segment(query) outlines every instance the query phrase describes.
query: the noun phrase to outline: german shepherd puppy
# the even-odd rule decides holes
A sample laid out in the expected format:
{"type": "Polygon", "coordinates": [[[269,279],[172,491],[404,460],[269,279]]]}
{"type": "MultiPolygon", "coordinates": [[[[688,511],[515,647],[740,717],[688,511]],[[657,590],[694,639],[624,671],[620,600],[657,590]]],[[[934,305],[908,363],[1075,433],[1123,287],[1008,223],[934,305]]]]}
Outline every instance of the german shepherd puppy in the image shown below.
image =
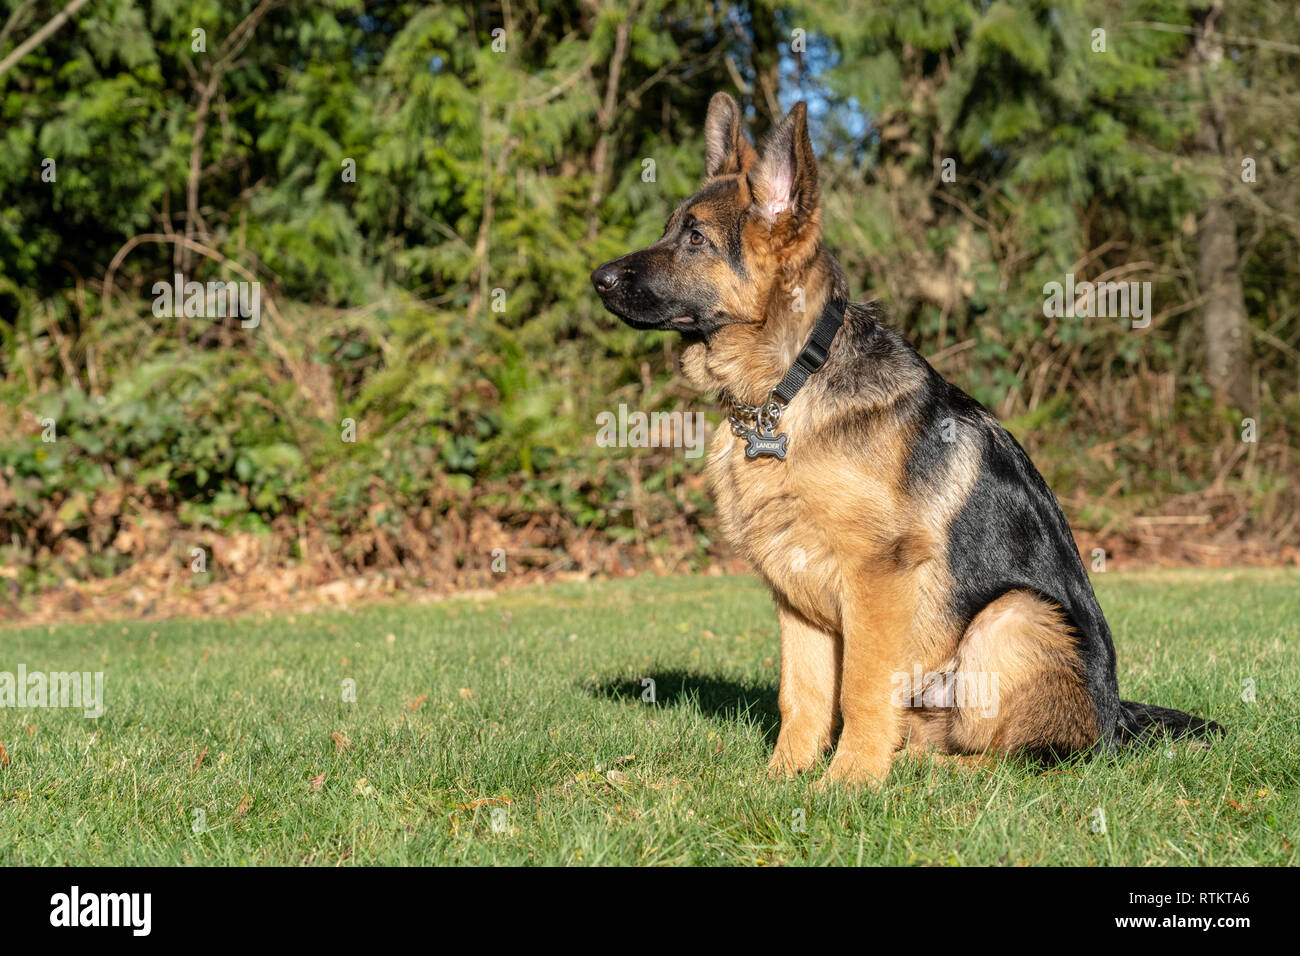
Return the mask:
{"type": "Polygon", "coordinates": [[[795,104],[758,155],[745,136],[736,101],[720,92],[711,100],[706,123],[706,184],[673,212],[659,242],[599,266],[591,278],[606,308],[636,329],[678,330],[687,340],[681,367],[694,386],[717,394],[733,411],[732,430],[720,429],[711,444],[707,470],[725,535],[762,575],[775,599],[781,634],[780,731],[768,770],[792,775],[813,766],[839,735],[826,780],[872,785],[884,780],[896,751],[907,744],[939,754],[1027,753],[1054,755],[1113,748],[1121,741],[1158,732],[1203,735],[1219,726],[1178,711],[1119,700],[1113,642],[1065,517],[1053,494],[1020,445],[983,406],[941,377],[884,319],[876,303],[849,303],[845,274],[822,242],[818,176],[803,103],[795,104]],[[820,366],[772,418],[774,392],[827,314],[844,316],[820,366]],[[754,451],[759,433],[782,446],[754,451]],[[756,429],[739,420],[759,415],[756,429]]]}

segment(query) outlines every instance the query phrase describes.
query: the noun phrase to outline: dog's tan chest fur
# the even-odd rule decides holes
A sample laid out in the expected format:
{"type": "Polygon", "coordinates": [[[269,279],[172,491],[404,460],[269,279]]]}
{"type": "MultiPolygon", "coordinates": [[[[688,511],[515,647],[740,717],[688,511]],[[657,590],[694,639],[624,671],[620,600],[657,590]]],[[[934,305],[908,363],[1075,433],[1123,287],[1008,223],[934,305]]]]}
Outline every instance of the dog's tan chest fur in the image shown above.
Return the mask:
{"type": "Polygon", "coordinates": [[[780,430],[790,433],[790,452],[785,460],[745,458],[746,441],[721,428],[712,443],[707,471],[715,500],[721,527],[731,546],[760,572],[773,591],[807,619],[829,631],[840,632],[845,583],[858,577],[874,560],[893,561],[890,553],[899,546],[897,530],[902,524],[898,497],[890,491],[891,479],[862,461],[836,455],[823,444],[801,443],[798,415],[792,415],[780,430]]]}
{"type": "Polygon", "coordinates": [[[779,430],[791,435],[787,459],[745,458],[745,441],[723,426],[712,440],[707,471],[721,527],[731,546],[755,567],[778,599],[829,633],[842,633],[845,602],[882,600],[870,593],[871,582],[903,573],[917,590],[907,660],[934,667],[953,653],[961,630],[947,612],[946,597],[953,586],[942,550],[948,526],[974,478],[963,465],[949,471],[943,492],[918,501],[902,491],[902,458],[897,452],[900,436],[883,430],[872,436],[858,435],[853,454],[841,453],[814,430],[799,405],[791,405],[779,430]]]}

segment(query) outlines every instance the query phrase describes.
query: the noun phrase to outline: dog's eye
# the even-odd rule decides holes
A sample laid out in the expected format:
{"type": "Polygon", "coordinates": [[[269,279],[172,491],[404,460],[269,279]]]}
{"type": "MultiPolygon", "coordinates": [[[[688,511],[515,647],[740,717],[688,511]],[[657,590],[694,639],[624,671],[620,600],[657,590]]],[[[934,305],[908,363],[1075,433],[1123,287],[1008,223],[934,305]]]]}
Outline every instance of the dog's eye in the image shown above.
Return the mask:
{"type": "Polygon", "coordinates": [[[697,230],[692,230],[689,237],[690,244],[698,246],[703,244],[706,241],[704,236],[697,230]]]}

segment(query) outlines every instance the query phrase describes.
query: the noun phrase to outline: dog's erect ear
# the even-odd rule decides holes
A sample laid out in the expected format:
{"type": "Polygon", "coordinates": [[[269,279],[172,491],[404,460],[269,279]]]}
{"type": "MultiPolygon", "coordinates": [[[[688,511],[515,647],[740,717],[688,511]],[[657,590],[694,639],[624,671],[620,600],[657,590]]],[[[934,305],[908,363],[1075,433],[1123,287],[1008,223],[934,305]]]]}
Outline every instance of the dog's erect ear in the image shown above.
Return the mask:
{"type": "Polygon", "coordinates": [[[806,104],[797,102],[767,141],[762,155],[751,176],[755,205],[764,219],[773,223],[783,216],[793,214],[800,222],[809,218],[818,210],[819,196],[818,173],[807,127],[806,104]]]}
{"type": "Polygon", "coordinates": [[[723,92],[717,92],[711,99],[705,124],[706,154],[706,174],[708,179],[747,171],[758,156],[743,132],[739,107],[731,96],[723,92]]]}

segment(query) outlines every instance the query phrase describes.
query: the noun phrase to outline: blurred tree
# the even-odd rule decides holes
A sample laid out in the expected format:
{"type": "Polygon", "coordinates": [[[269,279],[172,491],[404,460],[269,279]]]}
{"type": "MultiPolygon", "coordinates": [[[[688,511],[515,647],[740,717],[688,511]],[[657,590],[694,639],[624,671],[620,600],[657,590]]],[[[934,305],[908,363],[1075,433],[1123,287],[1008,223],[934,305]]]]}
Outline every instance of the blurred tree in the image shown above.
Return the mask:
{"type": "Polygon", "coordinates": [[[649,540],[627,513],[697,514],[677,497],[678,460],[589,460],[593,412],[628,400],[648,409],[682,402],[673,336],[639,334],[608,317],[586,278],[595,263],[656,238],[670,209],[701,182],[703,116],[715,89],[734,93],[756,138],[798,98],[808,102],[823,168],[826,231],[859,297],[876,296],[937,367],[1004,416],[1032,443],[1038,433],[1058,437],[1066,486],[1189,494],[1220,483],[1244,457],[1240,492],[1281,529],[1295,510],[1293,428],[1300,357],[1300,70],[1300,38],[1290,0],[848,0],[840,4],[771,0],[434,0],[100,0],[0,0],[0,263],[0,386],[15,442],[0,441],[0,480],[25,489],[21,507],[0,486],[0,541],[34,554],[70,526],[56,515],[34,533],[32,515],[75,498],[106,473],[125,487],[145,473],[164,490],[159,504],[202,526],[327,508],[330,528],[374,536],[353,510],[376,487],[441,515],[452,501],[500,504],[492,482],[511,482],[519,523],[550,506],[578,526],[649,540]],[[277,309],[260,332],[152,317],[150,286],[181,271],[195,279],[257,277],[277,309]],[[1147,330],[1112,319],[1046,315],[1043,288],[1065,278],[1152,282],[1155,305],[1147,330]],[[48,403],[85,425],[56,468],[34,455],[18,423],[48,403]],[[1234,416],[1212,402],[1216,391],[1269,421],[1268,442],[1243,450],[1234,416]],[[339,449],[340,416],[358,420],[375,445],[339,449]],[[275,462],[286,474],[259,485],[250,462],[275,462]],[[114,444],[104,434],[126,423],[137,430],[114,444]]]}

